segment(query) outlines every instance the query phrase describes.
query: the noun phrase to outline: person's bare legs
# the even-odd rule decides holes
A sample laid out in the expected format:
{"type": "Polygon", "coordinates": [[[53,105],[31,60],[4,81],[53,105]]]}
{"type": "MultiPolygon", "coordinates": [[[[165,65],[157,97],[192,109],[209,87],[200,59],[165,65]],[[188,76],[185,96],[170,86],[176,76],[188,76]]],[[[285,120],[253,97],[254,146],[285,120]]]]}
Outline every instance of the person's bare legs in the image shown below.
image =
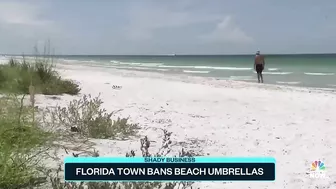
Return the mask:
{"type": "Polygon", "coordinates": [[[259,73],[257,73],[258,81],[259,84],[260,82],[260,80],[261,76],[260,78],[261,74],[259,73]]]}

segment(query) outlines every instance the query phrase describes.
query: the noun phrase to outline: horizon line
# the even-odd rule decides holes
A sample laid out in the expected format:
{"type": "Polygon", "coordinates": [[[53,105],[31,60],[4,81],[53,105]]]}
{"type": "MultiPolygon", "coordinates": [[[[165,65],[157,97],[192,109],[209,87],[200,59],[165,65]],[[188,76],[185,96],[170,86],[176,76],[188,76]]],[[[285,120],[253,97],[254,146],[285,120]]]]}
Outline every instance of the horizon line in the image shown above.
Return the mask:
{"type": "MultiPolygon", "coordinates": [[[[23,54],[0,54],[2,56],[47,56],[172,56],[170,57],[179,56],[248,56],[255,55],[254,53],[252,54],[207,54],[63,54],[45,55],[27,54],[21,53],[23,54]]],[[[286,53],[282,54],[278,53],[261,53],[265,55],[271,55],[269,56],[276,55],[336,55],[336,53],[286,53]]]]}

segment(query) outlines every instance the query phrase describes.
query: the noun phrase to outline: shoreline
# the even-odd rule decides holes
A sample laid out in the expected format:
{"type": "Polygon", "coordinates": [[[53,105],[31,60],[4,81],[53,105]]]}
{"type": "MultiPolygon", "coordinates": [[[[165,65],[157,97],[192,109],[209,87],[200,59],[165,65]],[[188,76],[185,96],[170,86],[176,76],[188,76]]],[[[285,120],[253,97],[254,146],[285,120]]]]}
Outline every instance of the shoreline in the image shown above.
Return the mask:
{"type": "MultiPolygon", "coordinates": [[[[59,65],[68,66],[84,66],[100,68],[103,67],[109,69],[114,69],[133,72],[140,72],[157,73],[165,75],[171,75],[175,77],[182,77],[186,76],[190,77],[215,78],[219,80],[236,81],[251,83],[257,82],[256,74],[250,66],[251,65],[239,64],[235,66],[227,64],[218,64],[200,65],[196,63],[193,65],[185,64],[178,65],[159,60],[155,61],[151,60],[147,62],[143,60],[125,61],[117,59],[118,60],[98,59],[91,59],[86,56],[80,56],[84,59],[66,59],[69,57],[62,57],[55,56],[54,63],[59,65]],[[246,72],[241,72],[241,70],[248,70],[252,73],[246,72]]],[[[265,73],[265,85],[286,86],[290,86],[303,88],[329,90],[336,90],[336,83],[334,83],[335,75],[332,70],[320,70],[316,68],[315,72],[312,68],[300,71],[288,69],[278,65],[270,64],[265,73]]],[[[26,59],[30,59],[33,57],[26,57],[26,59]]]]}
{"type": "Polygon", "coordinates": [[[327,88],[309,87],[288,85],[274,84],[261,83],[257,83],[257,77],[255,82],[250,82],[241,80],[237,80],[221,79],[213,77],[204,77],[192,75],[183,74],[175,74],[171,73],[167,74],[160,72],[155,72],[143,70],[134,70],[120,69],[112,67],[91,66],[87,65],[72,65],[58,64],[58,70],[76,70],[80,68],[84,70],[91,68],[95,69],[96,71],[116,73],[122,76],[130,76],[140,78],[145,77],[157,79],[165,79],[175,81],[179,81],[188,83],[201,84],[205,85],[208,84],[215,87],[229,87],[225,85],[229,85],[232,87],[241,87],[242,84],[245,87],[260,88],[268,90],[270,89],[279,90],[289,90],[307,92],[315,92],[319,93],[324,92],[336,94],[336,88],[327,88]]]}

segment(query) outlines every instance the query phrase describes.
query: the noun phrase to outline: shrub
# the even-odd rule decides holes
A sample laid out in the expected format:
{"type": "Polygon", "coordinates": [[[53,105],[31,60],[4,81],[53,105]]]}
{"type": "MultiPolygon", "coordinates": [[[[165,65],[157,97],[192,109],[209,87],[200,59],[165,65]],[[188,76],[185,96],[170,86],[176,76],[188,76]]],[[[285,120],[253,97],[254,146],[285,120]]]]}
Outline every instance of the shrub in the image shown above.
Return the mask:
{"type": "Polygon", "coordinates": [[[94,138],[125,138],[136,133],[137,129],[139,128],[137,124],[132,124],[128,123],[128,118],[118,118],[115,122],[112,118],[114,112],[109,112],[105,109],[101,108],[103,101],[98,97],[93,98],[89,95],[85,95],[80,99],[71,101],[67,107],[61,107],[59,106],[53,109],[47,109],[44,115],[45,119],[44,118],[45,122],[52,121],[52,123],[46,123],[52,125],[58,125],[58,127],[64,127],[69,130],[71,129],[79,133],[83,136],[94,138]]]}
{"type": "Polygon", "coordinates": [[[20,102],[20,100],[13,96],[7,96],[0,98],[0,173],[0,188],[23,188],[29,186],[33,183],[37,183],[39,179],[38,176],[37,166],[41,158],[41,153],[45,151],[49,141],[52,138],[50,133],[46,132],[39,128],[33,118],[35,109],[23,105],[23,96],[20,102]]]}
{"type": "Polygon", "coordinates": [[[69,80],[65,80],[60,78],[56,79],[54,79],[47,83],[43,83],[42,85],[42,89],[41,93],[47,95],[58,95],[62,94],[77,95],[80,91],[81,90],[78,84],[77,84],[73,81],[69,80]]]}
{"type": "Polygon", "coordinates": [[[36,72],[37,76],[41,79],[42,83],[45,83],[51,81],[56,78],[57,79],[58,79],[57,76],[58,76],[56,71],[54,69],[54,65],[47,62],[41,61],[36,61],[34,66],[35,66],[33,71],[36,72]]]}
{"type": "Polygon", "coordinates": [[[35,62],[28,62],[24,59],[20,62],[14,59],[10,59],[7,65],[0,65],[0,91],[12,93],[10,92],[25,94],[29,94],[29,85],[34,85],[37,93],[40,93],[48,95],[57,95],[64,94],[77,95],[80,91],[80,86],[73,81],[62,79],[56,71],[55,66],[51,63],[49,59],[43,59],[41,60],[36,58],[35,62]]]}

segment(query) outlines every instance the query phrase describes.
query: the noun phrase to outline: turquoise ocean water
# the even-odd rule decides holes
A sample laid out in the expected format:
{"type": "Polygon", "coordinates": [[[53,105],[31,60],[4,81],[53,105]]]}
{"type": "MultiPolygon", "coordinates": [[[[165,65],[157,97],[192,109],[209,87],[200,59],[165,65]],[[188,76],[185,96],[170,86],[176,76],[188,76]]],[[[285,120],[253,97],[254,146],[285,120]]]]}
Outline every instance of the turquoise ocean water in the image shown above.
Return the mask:
{"type": "MultiPolygon", "coordinates": [[[[193,75],[204,77],[214,77],[220,79],[224,79],[237,80],[249,82],[257,82],[256,75],[253,69],[254,55],[187,55],[147,56],[130,56],[86,55],[71,55],[67,56],[57,56],[58,62],[66,64],[83,64],[91,66],[95,66],[110,67],[120,69],[134,70],[156,72],[193,75]]],[[[265,83],[272,84],[297,86],[327,88],[336,88],[336,54],[307,54],[305,55],[265,55],[266,65],[264,72],[264,79],[265,83]]]]}

